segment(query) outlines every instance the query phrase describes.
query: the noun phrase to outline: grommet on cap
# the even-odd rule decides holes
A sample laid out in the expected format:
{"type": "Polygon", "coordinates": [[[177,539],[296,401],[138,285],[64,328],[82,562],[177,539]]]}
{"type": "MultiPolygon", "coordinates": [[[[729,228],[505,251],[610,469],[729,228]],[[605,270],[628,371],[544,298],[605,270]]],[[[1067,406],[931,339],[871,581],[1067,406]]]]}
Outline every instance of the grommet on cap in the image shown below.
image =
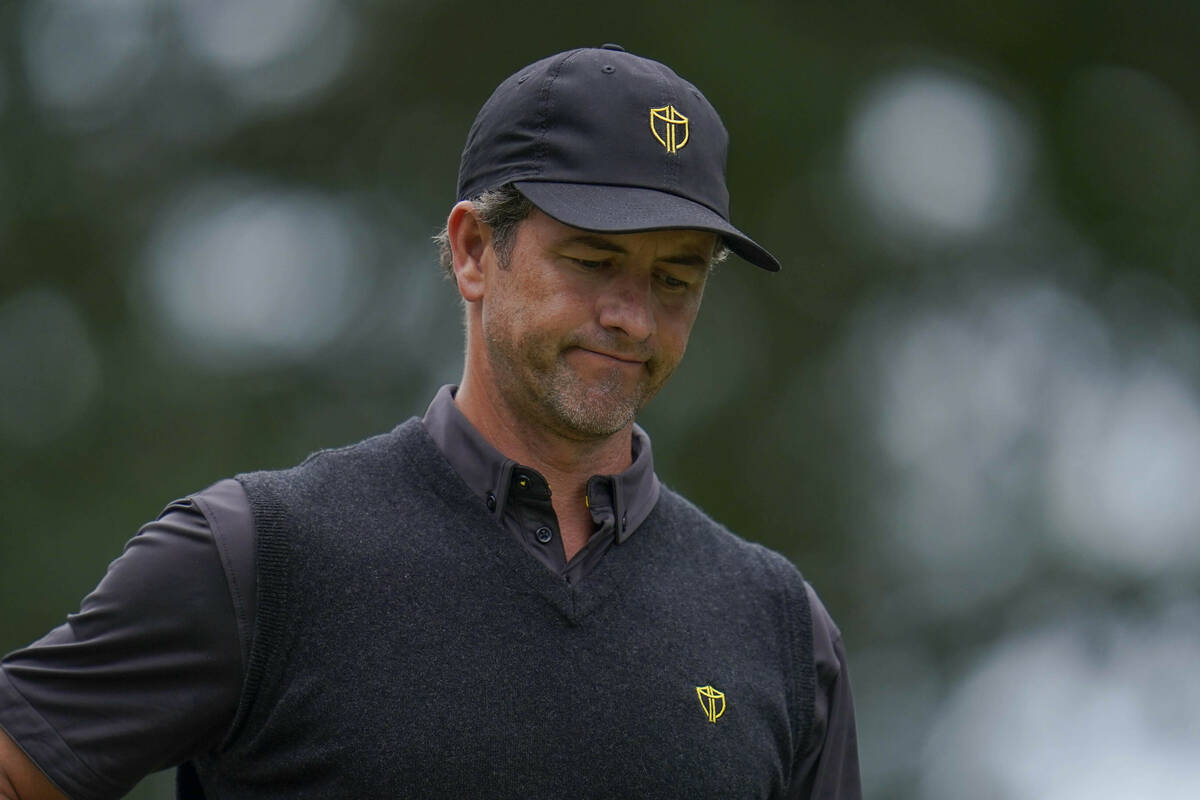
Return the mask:
{"type": "Polygon", "coordinates": [[[618,44],[612,43],[606,43],[601,45],[600,49],[612,50],[614,51],[625,52],[625,48],[618,44]]]}

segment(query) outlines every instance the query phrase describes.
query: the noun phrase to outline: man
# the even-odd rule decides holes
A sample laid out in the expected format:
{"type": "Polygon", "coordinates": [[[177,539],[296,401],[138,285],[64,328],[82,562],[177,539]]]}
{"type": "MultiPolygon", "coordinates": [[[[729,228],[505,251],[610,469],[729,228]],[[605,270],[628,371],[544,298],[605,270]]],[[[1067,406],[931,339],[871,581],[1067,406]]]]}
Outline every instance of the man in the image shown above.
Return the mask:
{"type": "Polygon", "coordinates": [[[183,797],[857,798],[859,794],[852,705],[839,634],[811,589],[784,558],[735,537],[657,481],[649,439],[633,420],[680,363],[711,266],[728,248],[760,267],[777,271],[777,260],[728,222],[724,127],[704,96],[666,67],[608,45],[559,54],[530,65],[503,82],[479,113],[462,154],[458,198],[438,241],[466,308],[466,354],[462,383],[439,391],[424,417],[347,448],[319,453],[291,470],[243,474],[176,503],[141,531],[68,623],[4,661],[0,684],[0,797],[118,797],[149,771],[176,765],[183,797]]]}

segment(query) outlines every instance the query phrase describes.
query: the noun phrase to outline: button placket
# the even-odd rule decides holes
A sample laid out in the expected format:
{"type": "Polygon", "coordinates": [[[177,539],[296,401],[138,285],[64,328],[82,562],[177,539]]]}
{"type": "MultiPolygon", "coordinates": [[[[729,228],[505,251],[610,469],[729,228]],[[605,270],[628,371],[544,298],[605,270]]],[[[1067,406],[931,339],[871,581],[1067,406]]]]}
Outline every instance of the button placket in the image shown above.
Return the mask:
{"type": "Polygon", "coordinates": [[[512,474],[511,494],[514,506],[527,546],[541,550],[556,561],[554,557],[557,527],[553,509],[550,501],[551,491],[548,483],[537,473],[525,468],[518,468],[512,474]]]}

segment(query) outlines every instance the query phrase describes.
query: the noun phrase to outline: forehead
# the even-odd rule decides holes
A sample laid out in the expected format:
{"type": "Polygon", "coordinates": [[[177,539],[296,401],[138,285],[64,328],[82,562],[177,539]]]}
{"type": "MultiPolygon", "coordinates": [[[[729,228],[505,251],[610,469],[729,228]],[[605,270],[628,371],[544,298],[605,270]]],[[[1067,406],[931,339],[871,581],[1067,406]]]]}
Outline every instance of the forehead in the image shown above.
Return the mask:
{"type": "Polygon", "coordinates": [[[596,232],[573,227],[559,222],[535,207],[520,228],[521,234],[546,246],[577,245],[628,252],[648,251],[660,254],[675,253],[694,253],[710,257],[717,242],[717,236],[711,232],[692,229],[672,229],[625,233],[596,232]]]}

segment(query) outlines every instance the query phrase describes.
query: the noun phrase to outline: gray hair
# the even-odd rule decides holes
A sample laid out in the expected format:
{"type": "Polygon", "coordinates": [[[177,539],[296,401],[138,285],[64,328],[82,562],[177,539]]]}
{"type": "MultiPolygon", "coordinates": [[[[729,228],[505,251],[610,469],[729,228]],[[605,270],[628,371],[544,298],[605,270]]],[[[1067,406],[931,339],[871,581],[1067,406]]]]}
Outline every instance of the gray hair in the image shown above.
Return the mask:
{"type": "MultiPolygon", "coordinates": [[[[501,269],[508,267],[517,227],[527,217],[535,206],[510,183],[485,192],[472,200],[475,212],[482,223],[492,230],[492,245],[501,269]]],[[[438,248],[440,264],[448,276],[453,276],[453,258],[450,246],[448,228],[444,226],[440,232],[433,237],[438,248]]]]}

